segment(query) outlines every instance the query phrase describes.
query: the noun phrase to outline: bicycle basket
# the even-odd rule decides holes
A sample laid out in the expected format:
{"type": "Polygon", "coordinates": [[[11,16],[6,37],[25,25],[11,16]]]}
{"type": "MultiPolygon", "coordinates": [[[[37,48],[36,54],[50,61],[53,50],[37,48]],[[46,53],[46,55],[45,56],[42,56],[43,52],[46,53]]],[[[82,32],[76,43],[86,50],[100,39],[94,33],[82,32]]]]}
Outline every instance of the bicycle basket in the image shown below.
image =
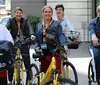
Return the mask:
{"type": "Polygon", "coordinates": [[[66,36],[66,40],[70,43],[68,43],[68,48],[71,49],[78,49],[80,42],[80,32],[74,31],[69,31],[66,33],[67,35],[68,36],[64,35],[66,36]]]}

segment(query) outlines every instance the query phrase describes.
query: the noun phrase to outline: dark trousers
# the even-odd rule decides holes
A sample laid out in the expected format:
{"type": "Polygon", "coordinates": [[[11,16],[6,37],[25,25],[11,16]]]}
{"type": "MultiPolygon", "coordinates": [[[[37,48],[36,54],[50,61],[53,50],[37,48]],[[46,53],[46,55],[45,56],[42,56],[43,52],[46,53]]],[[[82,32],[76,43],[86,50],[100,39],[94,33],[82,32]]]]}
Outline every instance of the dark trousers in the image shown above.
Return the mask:
{"type": "Polygon", "coordinates": [[[7,85],[7,77],[2,77],[4,78],[0,78],[0,85],[7,85]]]}
{"type": "MultiPolygon", "coordinates": [[[[24,45],[21,49],[22,56],[26,70],[28,70],[30,66],[30,60],[29,51],[29,47],[24,45]],[[28,54],[26,56],[24,55],[23,57],[23,54],[28,54]]],[[[9,81],[12,81],[13,77],[14,67],[10,68],[8,70],[8,77],[9,81]]],[[[12,52],[15,54],[16,51],[12,52]]],[[[15,56],[11,56],[14,57],[15,59],[15,56]]],[[[27,72],[27,74],[28,74],[28,73],[27,72]]],[[[27,80],[27,79],[26,78],[26,80],[27,80]]]]}

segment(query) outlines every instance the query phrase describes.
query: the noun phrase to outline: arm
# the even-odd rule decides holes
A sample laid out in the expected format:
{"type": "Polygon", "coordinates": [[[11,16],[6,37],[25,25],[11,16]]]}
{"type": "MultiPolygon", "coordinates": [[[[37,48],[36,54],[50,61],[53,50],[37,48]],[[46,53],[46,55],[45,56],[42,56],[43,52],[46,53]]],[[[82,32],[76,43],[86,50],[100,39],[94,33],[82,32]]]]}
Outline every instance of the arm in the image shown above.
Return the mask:
{"type": "Polygon", "coordinates": [[[26,25],[29,31],[29,35],[31,35],[31,40],[35,40],[36,37],[34,36],[34,32],[32,27],[28,20],[26,18],[26,25]]]}
{"type": "Polygon", "coordinates": [[[63,46],[67,53],[68,51],[68,46],[67,48],[68,42],[65,37],[63,33],[62,32],[62,27],[59,22],[57,29],[57,35],[60,42],[60,45],[63,46]]]}
{"type": "Polygon", "coordinates": [[[67,17],[64,17],[64,19],[69,30],[71,31],[75,31],[73,27],[67,17]]]}
{"type": "Polygon", "coordinates": [[[32,27],[28,20],[26,18],[26,26],[29,31],[30,36],[31,35],[34,35],[34,32],[32,27]]]}
{"type": "Polygon", "coordinates": [[[90,20],[89,27],[89,33],[92,39],[92,42],[94,46],[98,46],[99,44],[98,42],[98,38],[96,36],[95,29],[96,25],[93,19],[91,22],[90,20]]]}
{"type": "Polygon", "coordinates": [[[95,30],[94,30],[96,25],[95,24],[93,21],[90,21],[89,24],[89,30],[88,28],[90,36],[92,37],[92,35],[95,35],[95,30]]]}

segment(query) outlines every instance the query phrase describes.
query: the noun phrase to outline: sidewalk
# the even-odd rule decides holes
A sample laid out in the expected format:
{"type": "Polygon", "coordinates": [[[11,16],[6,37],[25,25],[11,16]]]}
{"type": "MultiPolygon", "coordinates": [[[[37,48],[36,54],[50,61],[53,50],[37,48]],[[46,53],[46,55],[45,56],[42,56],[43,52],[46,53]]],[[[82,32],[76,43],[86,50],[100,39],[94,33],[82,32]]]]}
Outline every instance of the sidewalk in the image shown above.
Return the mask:
{"type": "Polygon", "coordinates": [[[75,58],[88,57],[90,57],[88,49],[89,43],[82,43],[80,44],[78,49],[70,49],[70,55],[67,57],[72,58],[70,57],[75,58]]]}
{"type": "Polygon", "coordinates": [[[69,61],[72,62],[76,69],[78,74],[78,78],[79,84],[77,85],[88,85],[88,75],[87,77],[88,71],[88,65],[91,58],[89,54],[88,49],[89,43],[81,43],[78,49],[71,49],[70,51],[70,55],[67,57],[69,57],[69,61]]]}

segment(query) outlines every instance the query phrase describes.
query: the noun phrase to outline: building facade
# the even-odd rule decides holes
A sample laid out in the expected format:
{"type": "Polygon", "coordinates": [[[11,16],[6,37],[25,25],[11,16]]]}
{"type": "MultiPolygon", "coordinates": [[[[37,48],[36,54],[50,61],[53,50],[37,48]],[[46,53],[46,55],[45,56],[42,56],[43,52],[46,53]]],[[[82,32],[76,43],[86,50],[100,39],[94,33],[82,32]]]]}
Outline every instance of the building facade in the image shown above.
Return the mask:
{"type": "MultiPolygon", "coordinates": [[[[11,10],[12,10],[17,6],[19,6],[23,8],[24,12],[25,15],[29,15],[40,16],[41,18],[41,10],[43,6],[47,4],[48,5],[49,5],[53,8],[54,12],[54,16],[55,14],[55,9],[54,11],[55,5],[59,4],[63,4],[65,8],[65,16],[67,16],[67,18],[68,18],[75,29],[75,30],[80,32],[81,34],[81,40],[84,41],[89,41],[90,39],[88,31],[88,22],[93,18],[96,16],[96,12],[95,12],[97,4],[98,6],[100,1],[100,0],[12,0],[11,3],[11,10]]],[[[13,15],[13,12],[12,13],[13,15]]]]}

